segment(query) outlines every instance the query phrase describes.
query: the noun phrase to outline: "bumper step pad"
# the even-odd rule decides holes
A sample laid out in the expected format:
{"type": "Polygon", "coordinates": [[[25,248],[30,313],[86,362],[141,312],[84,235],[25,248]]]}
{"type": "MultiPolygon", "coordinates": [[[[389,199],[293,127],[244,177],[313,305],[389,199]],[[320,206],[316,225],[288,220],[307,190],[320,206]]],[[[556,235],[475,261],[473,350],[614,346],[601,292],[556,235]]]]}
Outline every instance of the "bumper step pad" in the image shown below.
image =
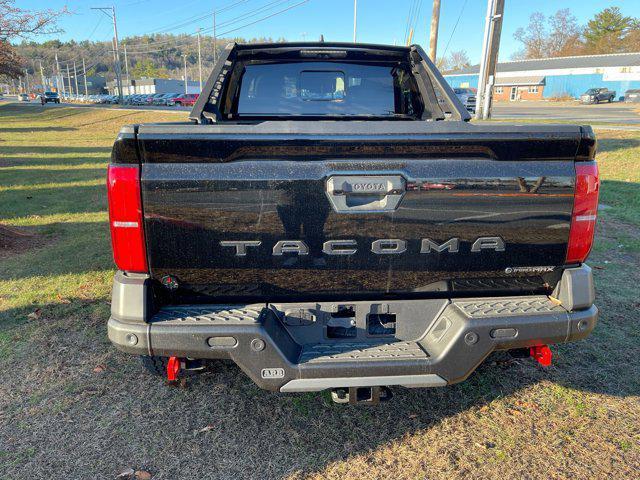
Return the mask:
{"type": "Polygon", "coordinates": [[[428,356],[418,343],[414,342],[395,342],[382,344],[360,343],[316,344],[303,346],[301,354],[297,363],[314,363],[338,361],[394,360],[401,359],[412,359],[427,358],[428,356]]]}
{"type": "Polygon", "coordinates": [[[264,305],[233,306],[223,305],[207,305],[202,307],[186,306],[176,306],[163,308],[151,319],[151,323],[156,323],[160,322],[184,324],[211,324],[215,325],[242,324],[254,324],[258,323],[259,317],[264,305]]]}
{"type": "Polygon", "coordinates": [[[497,299],[488,299],[469,301],[455,301],[454,304],[464,312],[469,318],[498,317],[505,316],[522,315],[546,313],[566,313],[566,310],[557,304],[550,301],[548,297],[542,296],[536,296],[531,298],[497,299]]]}

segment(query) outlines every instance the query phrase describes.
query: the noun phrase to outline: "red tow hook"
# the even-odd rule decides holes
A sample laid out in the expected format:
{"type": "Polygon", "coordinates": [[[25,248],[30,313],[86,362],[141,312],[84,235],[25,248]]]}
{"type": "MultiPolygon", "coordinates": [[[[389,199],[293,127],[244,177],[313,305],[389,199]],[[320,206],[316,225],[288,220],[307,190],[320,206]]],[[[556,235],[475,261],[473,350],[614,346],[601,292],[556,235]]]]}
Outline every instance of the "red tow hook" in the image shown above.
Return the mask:
{"type": "Polygon", "coordinates": [[[173,356],[169,358],[167,365],[167,380],[170,382],[176,381],[178,378],[178,374],[181,367],[181,363],[178,357],[173,356]]]}
{"type": "Polygon", "coordinates": [[[530,356],[536,360],[541,366],[547,367],[551,365],[552,361],[552,352],[548,345],[539,345],[530,347],[530,356]]]}

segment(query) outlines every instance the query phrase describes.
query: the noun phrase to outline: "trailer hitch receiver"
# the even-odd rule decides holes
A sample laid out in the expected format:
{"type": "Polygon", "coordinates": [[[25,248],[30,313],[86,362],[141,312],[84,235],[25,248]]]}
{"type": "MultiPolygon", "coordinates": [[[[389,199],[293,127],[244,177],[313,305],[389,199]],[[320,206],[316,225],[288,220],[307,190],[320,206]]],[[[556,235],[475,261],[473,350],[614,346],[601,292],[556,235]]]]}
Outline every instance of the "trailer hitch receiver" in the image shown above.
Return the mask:
{"type": "Polygon", "coordinates": [[[375,405],[390,400],[393,396],[391,389],[385,386],[375,386],[371,387],[358,387],[336,388],[331,391],[332,401],[338,404],[367,405],[375,405]]]}

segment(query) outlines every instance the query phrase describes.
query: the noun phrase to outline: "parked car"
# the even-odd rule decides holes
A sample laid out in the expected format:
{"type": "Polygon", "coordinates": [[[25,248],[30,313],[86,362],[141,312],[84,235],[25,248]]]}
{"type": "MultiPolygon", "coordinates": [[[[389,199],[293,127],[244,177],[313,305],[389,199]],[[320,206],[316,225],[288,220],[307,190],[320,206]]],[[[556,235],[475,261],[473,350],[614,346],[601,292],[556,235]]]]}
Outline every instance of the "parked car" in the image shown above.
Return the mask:
{"type": "Polygon", "coordinates": [[[588,90],[580,96],[581,103],[586,104],[597,104],[605,101],[611,103],[615,98],[617,92],[609,90],[606,88],[593,88],[588,90]]]}
{"type": "Polygon", "coordinates": [[[180,96],[180,94],[176,93],[167,93],[160,97],[154,101],[154,105],[156,105],[167,106],[169,101],[174,99],[180,96]]]}
{"type": "Polygon", "coordinates": [[[199,94],[182,94],[168,101],[167,105],[172,106],[176,105],[177,106],[193,106],[198,98],[199,94]]]}
{"type": "Polygon", "coordinates": [[[338,403],[374,403],[391,397],[388,386],[433,387],[463,382],[493,351],[510,351],[516,357],[530,356],[546,367],[552,360],[550,345],[587,338],[597,321],[591,270],[585,263],[592,245],[598,207],[599,184],[594,131],[586,125],[469,123],[470,115],[420,47],[333,43],[277,44],[232,44],[218,62],[230,62],[221,74],[216,68],[188,121],[124,126],[116,138],[108,169],[109,221],[116,272],[108,328],[109,339],[122,351],[140,356],[147,369],[172,381],[203,370],[214,360],[231,359],[260,387],[278,392],[310,392],[330,389],[338,403]],[[429,185],[408,191],[407,183],[429,185]],[[296,78],[299,87],[290,88],[289,78],[296,78]]]}
{"type": "Polygon", "coordinates": [[[155,93],[157,94],[153,94],[146,97],[145,102],[146,105],[151,105],[155,104],[155,101],[159,99],[165,95],[164,93],[155,93]]]}
{"type": "Polygon", "coordinates": [[[149,94],[138,94],[134,96],[133,103],[135,105],[146,105],[146,101],[149,96],[149,94]]]}
{"type": "Polygon", "coordinates": [[[26,93],[22,93],[18,94],[18,101],[21,102],[30,102],[30,98],[28,94],[26,93]]]}
{"type": "Polygon", "coordinates": [[[468,88],[454,88],[454,92],[458,98],[469,112],[475,113],[476,109],[476,93],[472,89],[468,88]]]}
{"type": "Polygon", "coordinates": [[[640,89],[630,89],[625,92],[624,98],[624,102],[635,103],[640,102],[640,89]]]}
{"type": "Polygon", "coordinates": [[[143,97],[146,98],[146,94],[134,94],[127,96],[125,103],[129,105],[138,105],[141,103],[139,103],[143,97]]]}

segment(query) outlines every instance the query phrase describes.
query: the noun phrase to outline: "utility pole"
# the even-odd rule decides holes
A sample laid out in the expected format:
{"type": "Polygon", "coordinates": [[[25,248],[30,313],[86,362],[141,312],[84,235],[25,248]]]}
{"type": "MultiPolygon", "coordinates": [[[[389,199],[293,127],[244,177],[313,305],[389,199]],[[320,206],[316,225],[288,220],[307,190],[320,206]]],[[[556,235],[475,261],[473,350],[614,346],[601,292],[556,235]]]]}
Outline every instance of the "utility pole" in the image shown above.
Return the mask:
{"type": "Polygon", "coordinates": [[[199,78],[199,87],[201,93],[203,88],[202,81],[202,72],[201,51],[201,30],[202,29],[198,28],[197,37],[198,60],[199,78]]]}
{"type": "Polygon", "coordinates": [[[46,83],[45,80],[44,72],[41,59],[39,59],[39,66],[40,70],[41,82],[43,90],[43,93],[46,89],[45,84],[46,83]]]}
{"type": "Polygon", "coordinates": [[[123,103],[123,97],[121,73],[118,36],[115,8],[116,7],[113,6],[109,7],[92,7],[91,9],[100,11],[106,15],[112,20],[114,32],[113,45],[114,69],[119,100],[119,104],[123,103]]]}
{"type": "Polygon", "coordinates": [[[131,94],[130,88],[131,86],[131,80],[129,74],[128,62],[126,45],[127,44],[123,45],[124,53],[125,73],[126,77],[127,89],[127,95],[131,94]]]}
{"type": "Polygon", "coordinates": [[[414,32],[413,28],[411,28],[408,35],[407,40],[406,46],[412,45],[411,44],[414,32]]]}
{"type": "Polygon", "coordinates": [[[354,0],[354,5],[353,24],[353,43],[356,43],[357,35],[357,0],[354,0]]]}
{"type": "Polygon", "coordinates": [[[183,54],[184,66],[184,79],[185,91],[185,95],[188,94],[187,83],[187,69],[186,54],[183,54]]]}
{"type": "Polygon", "coordinates": [[[78,73],[76,68],[76,64],[75,59],[73,63],[74,75],[75,88],[76,94],[80,95],[79,94],[78,79],[78,73]]]}
{"type": "Polygon", "coordinates": [[[66,67],[67,71],[67,75],[69,90],[70,95],[73,95],[73,89],[72,89],[70,73],[69,68],[69,64],[67,63],[66,67]]]}
{"type": "Polygon", "coordinates": [[[29,93],[30,88],[29,83],[29,76],[28,71],[25,67],[25,89],[26,93],[29,93]]]}
{"type": "Polygon", "coordinates": [[[216,24],[216,12],[214,9],[213,16],[213,52],[214,66],[217,62],[217,49],[216,45],[217,41],[216,24]]]}
{"type": "Polygon", "coordinates": [[[61,92],[64,97],[64,92],[65,92],[64,88],[64,84],[63,80],[61,83],[62,75],[60,69],[57,52],[55,52],[56,72],[56,85],[59,95],[61,92]],[[62,84],[62,88],[61,86],[60,84],[62,84]]]}
{"type": "Polygon", "coordinates": [[[495,77],[497,61],[498,56],[505,0],[488,0],[485,28],[483,41],[482,56],[478,81],[478,90],[476,108],[476,119],[488,119],[490,116],[493,85],[495,82],[495,77]]]}
{"type": "Polygon", "coordinates": [[[89,97],[88,96],[87,77],[85,61],[84,56],[82,59],[83,72],[84,84],[85,96],[89,97]]]}
{"type": "Polygon", "coordinates": [[[429,56],[434,64],[436,63],[437,50],[438,34],[439,26],[440,8],[441,0],[433,0],[432,16],[430,30],[429,52],[429,56]]]}

